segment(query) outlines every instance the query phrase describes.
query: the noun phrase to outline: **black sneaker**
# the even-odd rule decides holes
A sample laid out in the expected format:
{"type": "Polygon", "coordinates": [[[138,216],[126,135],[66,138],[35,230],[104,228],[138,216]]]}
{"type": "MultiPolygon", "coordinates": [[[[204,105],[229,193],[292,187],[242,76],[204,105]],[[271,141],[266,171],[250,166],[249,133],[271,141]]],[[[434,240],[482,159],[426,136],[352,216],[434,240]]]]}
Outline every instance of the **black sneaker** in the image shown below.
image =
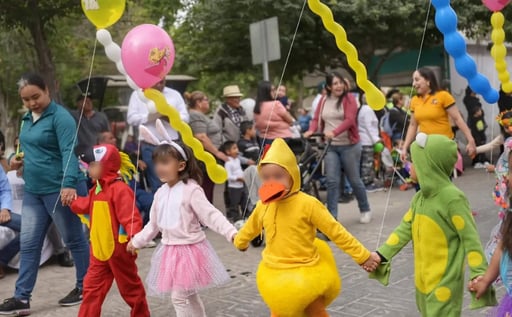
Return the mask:
{"type": "Polygon", "coordinates": [[[0,305],[0,315],[7,315],[26,316],[30,315],[30,306],[29,302],[25,303],[13,297],[11,298],[5,299],[3,303],[1,304],[0,305]]]}
{"type": "Polygon", "coordinates": [[[82,301],[83,296],[82,295],[82,290],[78,288],[74,288],[68,295],[61,299],[58,303],[62,306],[70,306],[79,305],[82,301]]]}
{"type": "Polygon", "coordinates": [[[60,266],[65,267],[72,267],[74,266],[74,262],[71,256],[69,250],[68,252],[67,250],[62,253],[57,255],[57,259],[60,266]]]}

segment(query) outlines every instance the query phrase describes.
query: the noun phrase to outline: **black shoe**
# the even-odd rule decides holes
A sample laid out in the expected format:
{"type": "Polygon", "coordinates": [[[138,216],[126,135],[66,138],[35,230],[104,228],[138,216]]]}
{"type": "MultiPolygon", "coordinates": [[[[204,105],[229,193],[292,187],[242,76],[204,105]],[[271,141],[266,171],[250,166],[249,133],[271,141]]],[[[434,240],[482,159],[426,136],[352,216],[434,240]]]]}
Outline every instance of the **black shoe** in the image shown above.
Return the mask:
{"type": "Polygon", "coordinates": [[[30,315],[30,306],[29,302],[25,303],[13,297],[11,298],[5,299],[3,303],[1,304],[0,305],[0,315],[7,315],[26,316],[30,315]]]}
{"type": "Polygon", "coordinates": [[[351,202],[354,198],[353,194],[344,194],[340,196],[338,202],[344,204],[351,202]]]}
{"type": "Polygon", "coordinates": [[[62,253],[57,255],[57,259],[60,266],[65,267],[72,267],[74,266],[74,262],[71,256],[69,251],[66,251],[62,253]]]}
{"type": "Polygon", "coordinates": [[[75,288],[65,297],[61,299],[58,303],[62,306],[72,306],[80,304],[82,301],[83,296],[82,295],[82,290],[78,288],[75,288]]]}

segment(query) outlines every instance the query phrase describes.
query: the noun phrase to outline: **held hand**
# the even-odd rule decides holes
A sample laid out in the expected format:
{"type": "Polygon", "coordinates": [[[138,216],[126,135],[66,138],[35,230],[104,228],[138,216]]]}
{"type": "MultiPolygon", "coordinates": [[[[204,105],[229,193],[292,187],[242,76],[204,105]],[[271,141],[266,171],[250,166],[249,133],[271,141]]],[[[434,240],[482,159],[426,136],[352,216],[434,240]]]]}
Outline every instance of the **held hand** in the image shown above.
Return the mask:
{"type": "Polygon", "coordinates": [[[476,145],[474,141],[469,141],[466,147],[467,154],[472,158],[474,158],[476,155],[476,145]]]}
{"type": "Polygon", "coordinates": [[[478,299],[486,292],[490,284],[491,283],[486,282],[482,276],[478,276],[470,282],[468,288],[471,292],[476,292],[475,297],[478,299]]]}
{"type": "Polygon", "coordinates": [[[132,241],[129,241],[127,245],[127,249],[126,247],[127,252],[133,255],[136,255],[137,253],[137,248],[134,247],[132,243],[132,241]]]}
{"type": "Polygon", "coordinates": [[[1,209],[3,210],[0,210],[0,224],[2,224],[10,221],[11,220],[11,216],[9,210],[5,209],[1,209]]]}
{"type": "Polygon", "coordinates": [[[380,264],[381,260],[380,256],[375,252],[371,252],[370,258],[365,262],[361,265],[363,269],[367,271],[368,272],[372,272],[377,269],[378,265],[380,264]]]}
{"type": "Polygon", "coordinates": [[[63,188],[60,195],[61,197],[61,202],[63,206],[68,206],[77,198],[76,189],[70,188],[63,188]]]}
{"type": "Polygon", "coordinates": [[[237,181],[244,182],[245,182],[244,178],[243,177],[239,177],[238,179],[237,177],[237,181]]]}
{"type": "Polygon", "coordinates": [[[255,165],[256,163],[254,160],[248,159],[247,162],[248,165],[255,165]]]}
{"type": "Polygon", "coordinates": [[[216,156],[216,157],[224,162],[227,162],[228,160],[228,159],[227,155],[220,151],[219,151],[216,156]]]}

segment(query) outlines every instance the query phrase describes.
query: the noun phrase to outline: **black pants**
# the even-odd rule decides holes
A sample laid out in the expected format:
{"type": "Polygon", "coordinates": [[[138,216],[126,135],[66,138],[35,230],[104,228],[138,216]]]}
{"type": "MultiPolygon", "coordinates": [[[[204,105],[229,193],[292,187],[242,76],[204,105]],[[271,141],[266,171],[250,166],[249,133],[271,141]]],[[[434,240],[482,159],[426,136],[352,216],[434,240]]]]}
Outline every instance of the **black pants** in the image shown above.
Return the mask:
{"type": "Polygon", "coordinates": [[[227,187],[227,191],[229,198],[229,203],[227,213],[227,217],[229,220],[236,221],[242,218],[242,214],[247,204],[248,194],[247,189],[245,186],[242,188],[235,188],[227,187]]]}

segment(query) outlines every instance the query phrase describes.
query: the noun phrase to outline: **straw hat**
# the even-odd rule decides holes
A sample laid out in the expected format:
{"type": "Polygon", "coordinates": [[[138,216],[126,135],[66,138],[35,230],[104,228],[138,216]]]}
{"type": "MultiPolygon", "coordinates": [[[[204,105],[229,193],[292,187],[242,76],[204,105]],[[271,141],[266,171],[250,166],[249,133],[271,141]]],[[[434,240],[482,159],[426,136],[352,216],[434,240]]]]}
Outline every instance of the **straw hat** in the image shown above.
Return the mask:
{"type": "Polygon", "coordinates": [[[240,91],[239,87],[236,85],[232,85],[224,87],[223,92],[223,96],[224,98],[235,97],[242,97],[243,95],[240,91]]]}

